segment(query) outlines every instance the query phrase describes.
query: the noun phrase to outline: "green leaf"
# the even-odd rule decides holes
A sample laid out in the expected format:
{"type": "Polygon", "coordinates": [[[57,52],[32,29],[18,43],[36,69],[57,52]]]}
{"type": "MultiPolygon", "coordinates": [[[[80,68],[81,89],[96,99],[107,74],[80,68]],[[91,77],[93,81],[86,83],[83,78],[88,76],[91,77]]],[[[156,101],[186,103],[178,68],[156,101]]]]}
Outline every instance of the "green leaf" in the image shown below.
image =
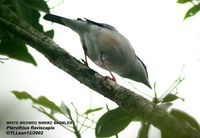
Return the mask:
{"type": "Polygon", "coordinates": [[[29,53],[27,48],[23,40],[17,38],[13,38],[9,37],[11,38],[6,38],[1,40],[0,47],[0,54],[5,55],[11,58],[22,61],[29,63],[30,63],[36,66],[37,64],[36,62],[30,53],[29,53]]]}
{"type": "Polygon", "coordinates": [[[62,112],[58,106],[56,104],[45,97],[44,96],[40,96],[39,98],[38,96],[37,103],[37,104],[41,105],[52,110],[56,112],[58,112],[62,113],[62,112]]]}
{"type": "Polygon", "coordinates": [[[63,103],[65,102],[62,102],[60,108],[61,111],[65,114],[69,115],[70,111],[70,109],[63,103]]]}
{"type": "Polygon", "coordinates": [[[107,137],[115,135],[121,131],[128,126],[128,125],[132,120],[135,115],[131,114],[130,114],[126,112],[122,109],[119,107],[117,108],[109,111],[102,116],[98,121],[96,125],[95,132],[96,136],[99,137],[107,137]]]}
{"type": "Polygon", "coordinates": [[[150,127],[150,123],[145,122],[141,122],[141,126],[139,131],[138,136],[137,138],[148,138],[148,135],[150,127]]]}
{"type": "Polygon", "coordinates": [[[44,12],[49,13],[49,8],[46,2],[47,1],[41,0],[23,0],[23,2],[30,6],[30,7],[36,9],[34,10],[39,10],[44,12]]]}
{"type": "Polygon", "coordinates": [[[200,4],[199,4],[197,5],[196,5],[189,9],[186,13],[184,19],[186,19],[190,17],[196,15],[194,14],[198,14],[196,13],[200,11],[200,4]]]}
{"type": "Polygon", "coordinates": [[[174,101],[178,99],[182,99],[183,101],[183,99],[174,94],[172,94],[170,93],[166,95],[162,100],[163,103],[168,102],[170,102],[174,101]]]}
{"type": "Polygon", "coordinates": [[[30,99],[31,100],[35,102],[36,99],[31,96],[31,95],[24,91],[23,92],[13,91],[12,92],[16,97],[17,98],[20,100],[30,99]]]}
{"type": "Polygon", "coordinates": [[[183,111],[178,109],[173,109],[170,111],[170,115],[171,114],[177,118],[183,121],[190,123],[190,125],[199,130],[200,130],[200,126],[198,122],[195,120],[197,119],[195,119],[190,115],[183,111]]]}
{"type": "Polygon", "coordinates": [[[42,32],[44,32],[43,27],[39,22],[40,16],[40,11],[42,11],[46,13],[49,13],[49,8],[46,1],[44,0],[4,0],[4,2],[3,3],[14,12],[16,13],[16,15],[27,22],[39,31],[42,32]]]}
{"type": "Polygon", "coordinates": [[[83,114],[88,114],[99,111],[103,109],[104,108],[101,107],[93,109],[89,109],[83,114]]]}
{"type": "Polygon", "coordinates": [[[177,3],[184,4],[188,2],[191,2],[191,0],[177,0],[177,3]]]}
{"type": "Polygon", "coordinates": [[[37,104],[44,107],[48,108],[53,111],[56,112],[62,113],[63,115],[63,113],[60,109],[56,104],[45,97],[43,96],[38,97],[37,99],[33,97],[29,94],[27,92],[23,92],[13,91],[11,92],[20,100],[28,100],[26,99],[33,100],[31,101],[35,104],[37,104]]]}
{"type": "Polygon", "coordinates": [[[17,14],[19,17],[27,22],[39,31],[41,32],[45,32],[43,30],[42,24],[41,26],[39,23],[40,14],[39,11],[36,10],[32,8],[28,5],[22,0],[16,0],[15,2],[15,6],[17,14]]]}
{"type": "Polygon", "coordinates": [[[170,138],[172,136],[170,135],[166,132],[160,130],[161,132],[161,138],[170,138]]]}

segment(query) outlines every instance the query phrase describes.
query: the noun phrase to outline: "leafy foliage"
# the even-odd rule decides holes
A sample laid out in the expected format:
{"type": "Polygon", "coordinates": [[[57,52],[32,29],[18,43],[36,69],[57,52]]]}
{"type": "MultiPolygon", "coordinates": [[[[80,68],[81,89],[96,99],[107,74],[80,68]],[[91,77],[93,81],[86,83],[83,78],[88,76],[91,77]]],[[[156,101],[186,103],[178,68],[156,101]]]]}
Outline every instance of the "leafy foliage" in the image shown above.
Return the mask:
{"type": "Polygon", "coordinates": [[[22,0],[25,4],[29,6],[38,11],[42,11],[46,13],[50,12],[49,11],[49,8],[46,2],[47,1],[41,0],[22,0]]]}
{"type": "Polygon", "coordinates": [[[142,120],[141,124],[140,131],[139,129],[138,136],[136,137],[141,138],[148,138],[148,134],[150,126],[150,123],[144,122],[142,120]]]}
{"type": "Polygon", "coordinates": [[[192,0],[178,0],[177,3],[184,4],[191,1],[192,0]]]}
{"type": "MultiPolygon", "coordinates": [[[[115,135],[116,135],[128,126],[129,123],[134,122],[141,122],[141,126],[137,137],[140,138],[147,138],[148,136],[151,124],[142,120],[135,115],[134,114],[130,114],[126,112],[119,107],[113,110],[110,110],[103,115],[98,121],[95,129],[95,133],[97,137],[109,137],[115,135]]],[[[156,97],[152,98],[152,101],[165,111],[169,111],[170,107],[174,104],[172,103],[180,98],[183,102],[184,100],[184,99],[178,96],[176,91],[174,94],[174,90],[176,90],[178,86],[184,79],[181,75],[178,79],[173,82],[171,86],[169,86],[169,87],[163,95],[158,98],[157,99],[156,85],[154,85],[154,91],[155,96],[156,97]]],[[[163,138],[168,137],[170,137],[167,133],[163,132],[161,132],[163,138]]]]}
{"type": "Polygon", "coordinates": [[[186,12],[184,19],[186,19],[195,15],[200,11],[200,4],[196,5],[195,5],[186,12]]]}
{"type": "Polygon", "coordinates": [[[134,117],[134,115],[126,112],[122,109],[119,107],[117,108],[109,111],[104,114],[98,121],[95,129],[95,133],[97,137],[107,137],[115,135],[121,131],[126,127],[127,127],[130,122],[131,122],[134,117]]]}
{"type": "Polygon", "coordinates": [[[186,19],[195,15],[200,11],[200,1],[198,0],[178,0],[177,3],[182,4],[190,3],[194,6],[190,8],[186,13],[184,17],[184,19],[186,19]]]}
{"type": "Polygon", "coordinates": [[[200,126],[198,122],[195,120],[197,119],[195,119],[190,115],[183,111],[178,109],[173,109],[170,111],[170,115],[171,114],[182,121],[189,123],[190,125],[199,130],[200,130],[200,126]]]}
{"type": "MultiPolygon", "coordinates": [[[[198,122],[193,117],[187,113],[181,110],[177,109],[171,109],[170,113],[169,111],[170,114],[184,122],[188,123],[192,126],[198,130],[200,130],[200,126],[198,122]]],[[[166,132],[161,132],[161,138],[168,138],[170,137],[168,133],[166,132]]]]}
{"type": "Polygon", "coordinates": [[[40,105],[46,108],[47,108],[52,110],[50,111],[57,112],[64,114],[56,104],[46,98],[47,97],[41,96],[37,98],[37,99],[33,97],[29,94],[27,92],[23,92],[13,91],[13,93],[17,98],[21,100],[25,99],[29,99],[32,100],[33,103],[36,104],[40,105]]]}
{"type": "MultiPolygon", "coordinates": [[[[52,38],[53,38],[54,32],[53,30],[50,30],[46,32],[44,32],[43,27],[39,22],[40,17],[40,13],[41,11],[47,13],[49,12],[49,8],[45,0],[1,0],[0,3],[1,4],[5,5],[5,6],[13,11],[17,16],[31,25],[39,31],[52,38]]],[[[7,33],[7,30],[2,27],[0,27],[0,53],[1,55],[5,55],[11,58],[30,63],[36,66],[37,64],[33,57],[28,51],[25,43],[23,40],[12,34],[7,33]]]]}
{"type": "MultiPolygon", "coordinates": [[[[90,110],[91,112],[87,114],[80,114],[74,105],[73,106],[75,110],[75,117],[72,116],[72,109],[71,109],[66,105],[65,105],[63,101],[60,106],[56,105],[53,101],[51,101],[47,98],[43,96],[41,96],[37,98],[32,97],[31,95],[26,92],[12,91],[13,94],[20,100],[31,100],[33,103],[33,107],[39,111],[40,112],[46,115],[50,118],[55,121],[60,121],[56,118],[56,114],[58,114],[62,115],[68,119],[70,123],[68,124],[59,124],[63,127],[69,131],[75,134],[77,138],[80,138],[82,133],[86,130],[93,127],[91,126],[95,123],[92,118],[91,120],[88,115],[88,114],[92,113],[92,110],[90,110]],[[48,111],[49,109],[50,111],[50,112],[48,111]]],[[[93,110],[93,112],[101,110],[103,108],[99,107],[101,108],[94,108],[97,110],[93,110]]]]}
{"type": "Polygon", "coordinates": [[[178,99],[182,99],[184,102],[183,98],[178,97],[176,94],[168,93],[164,98],[163,96],[162,102],[165,103],[174,101],[178,99]]]}
{"type": "Polygon", "coordinates": [[[25,45],[24,41],[20,40],[22,39],[16,38],[7,37],[7,38],[1,40],[0,47],[0,54],[3,54],[9,56],[11,58],[16,59],[29,63],[31,63],[36,66],[37,64],[35,60],[32,56],[28,51],[27,47],[25,45]]]}

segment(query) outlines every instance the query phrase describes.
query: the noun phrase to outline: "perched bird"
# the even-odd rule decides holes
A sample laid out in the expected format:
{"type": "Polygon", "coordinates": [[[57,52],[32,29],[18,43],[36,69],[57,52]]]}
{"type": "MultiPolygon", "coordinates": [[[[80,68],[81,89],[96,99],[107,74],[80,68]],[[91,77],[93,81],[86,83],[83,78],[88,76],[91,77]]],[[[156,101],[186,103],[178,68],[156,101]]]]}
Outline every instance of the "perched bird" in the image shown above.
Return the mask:
{"type": "Polygon", "coordinates": [[[85,62],[87,65],[87,56],[97,65],[100,67],[109,71],[111,75],[113,80],[115,80],[115,78],[112,73],[113,72],[114,72],[121,76],[125,78],[128,78],[135,81],[140,82],[151,88],[151,86],[148,79],[148,75],[147,70],[145,65],[136,55],[134,50],[129,41],[112,26],[107,24],[102,23],[98,23],[87,19],[83,20],[79,18],[75,20],[70,19],[51,14],[46,14],[43,19],[61,24],[70,28],[74,31],[79,34],[80,38],[83,48],[85,56],[85,62]]]}

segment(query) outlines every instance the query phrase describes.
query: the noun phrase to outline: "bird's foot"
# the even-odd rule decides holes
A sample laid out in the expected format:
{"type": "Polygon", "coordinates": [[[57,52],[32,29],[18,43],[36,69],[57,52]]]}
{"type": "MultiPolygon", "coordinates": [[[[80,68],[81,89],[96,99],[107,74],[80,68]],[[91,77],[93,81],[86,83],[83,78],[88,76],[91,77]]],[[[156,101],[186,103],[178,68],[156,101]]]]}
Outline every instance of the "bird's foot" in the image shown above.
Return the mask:
{"type": "Polygon", "coordinates": [[[105,78],[113,81],[116,82],[116,78],[113,76],[112,78],[108,76],[105,76],[105,78]]]}
{"type": "Polygon", "coordinates": [[[84,63],[82,64],[84,64],[88,67],[89,67],[87,61],[83,59],[80,60],[84,63]]]}

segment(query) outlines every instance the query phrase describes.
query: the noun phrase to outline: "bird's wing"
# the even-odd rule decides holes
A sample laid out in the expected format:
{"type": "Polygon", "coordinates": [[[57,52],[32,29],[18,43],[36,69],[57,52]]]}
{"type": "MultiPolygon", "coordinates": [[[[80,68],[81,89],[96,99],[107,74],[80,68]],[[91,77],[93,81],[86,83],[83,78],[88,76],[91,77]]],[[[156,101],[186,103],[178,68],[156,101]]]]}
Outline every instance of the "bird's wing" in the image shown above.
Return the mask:
{"type": "Polygon", "coordinates": [[[96,25],[100,27],[106,28],[113,31],[117,31],[118,30],[114,27],[108,24],[103,23],[99,23],[88,19],[86,17],[85,19],[89,24],[93,24],[96,25]]]}
{"type": "Polygon", "coordinates": [[[88,24],[92,24],[100,27],[110,29],[108,30],[116,31],[117,33],[117,29],[110,25],[102,23],[99,23],[85,18],[85,20],[80,19],[82,18],[77,18],[77,20],[73,20],[59,16],[51,14],[46,14],[43,18],[46,20],[58,23],[59,24],[61,24],[69,27],[73,30],[78,27],[78,28],[82,27],[80,26],[85,27],[85,25],[88,24]],[[82,22],[83,24],[85,22],[86,24],[84,25],[80,23],[82,22]],[[82,21],[81,22],[76,22],[78,21],[82,21]]]}
{"type": "Polygon", "coordinates": [[[144,68],[146,72],[148,78],[147,66],[146,68],[146,66],[138,56],[136,56],[139,61],[140,61],[144,68]]]}

